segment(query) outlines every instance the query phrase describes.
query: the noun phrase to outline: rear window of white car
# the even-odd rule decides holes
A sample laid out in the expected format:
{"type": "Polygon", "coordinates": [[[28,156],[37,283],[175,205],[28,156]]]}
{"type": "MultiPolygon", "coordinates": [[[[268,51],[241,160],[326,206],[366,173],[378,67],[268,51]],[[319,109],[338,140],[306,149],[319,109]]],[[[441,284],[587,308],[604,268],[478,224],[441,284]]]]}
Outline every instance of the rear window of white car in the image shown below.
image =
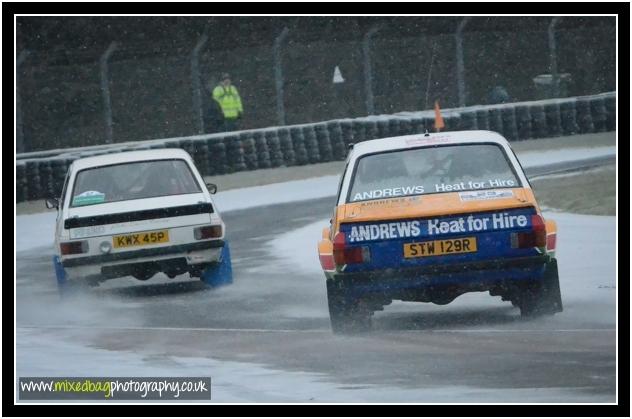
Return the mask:
{"type": "Polygon", "coordinates": [[[521,184],[501,145],[490,143],[427,147],[393,151],[367,155],[358,159],[346,202],[354,202],[394,197],[464,191],[520,187],[521,184]]]}
{"type": "Polygon", "coordinates": [[[187,162],[180,159],[133,162],[104,166],[81,170],[76,176],[70,206],[75,207],[113,202],[202,192],[200,186],[193,175],[187,162]]]}

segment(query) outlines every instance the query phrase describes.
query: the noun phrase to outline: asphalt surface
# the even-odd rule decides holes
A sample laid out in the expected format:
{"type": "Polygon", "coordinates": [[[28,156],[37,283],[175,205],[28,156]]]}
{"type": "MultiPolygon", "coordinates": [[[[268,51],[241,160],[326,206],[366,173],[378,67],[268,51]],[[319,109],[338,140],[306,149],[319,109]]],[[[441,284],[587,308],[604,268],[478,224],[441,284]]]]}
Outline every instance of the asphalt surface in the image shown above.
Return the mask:
{"type": "MultiPolygon", "coordinates": [[[[40,329],[89,346],[117,351],[134,351],[160,360],[171,356],[200,357],[258,363],[278,370],[322,373],[343,388],[383,385],[408,389],[465,388],[498,390],[498,402],[552,401],[567,402],[615,402],[615,324],[614,307],[589,303],[567,307],[564,313],[548,318],[523,320],[512,305],[483,293],[467,294],[446,306],[418,303],[396,303],[375,315],[373,332],[357,336],[335,336],[330,331],[324,278],[291,270],[280,260],[291,261],[293,254],[272,256],[266,243],[281,234],[329,217],[334,203],[334,197],[223,213],[233,256],[234,284],[218,289],[207,289],[197,280],[180,276],[173,280],[160,275],[145,283],[129,278],[113,280],[74,299],[59,301],[51,265],[52,250],[43,248],[17,254],[17,328],[40,329]],[[506,396],[505,389],[533,389],[528,399],[506,396]]],[[[462,401],[456,391],[454,402],[462,401]]]]}

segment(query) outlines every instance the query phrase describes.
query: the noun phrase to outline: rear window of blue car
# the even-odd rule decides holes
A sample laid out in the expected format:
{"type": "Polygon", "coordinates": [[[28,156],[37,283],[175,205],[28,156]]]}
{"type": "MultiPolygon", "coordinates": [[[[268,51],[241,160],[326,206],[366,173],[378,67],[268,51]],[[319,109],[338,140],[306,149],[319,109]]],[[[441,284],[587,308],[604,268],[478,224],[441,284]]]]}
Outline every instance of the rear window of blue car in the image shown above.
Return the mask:
{"type": "Polygon", "coordinates": [[[391,151],[363,156],[356,163],[346,202],[354,202],[395,197],[465,191],[522,187],[521,183],[512,164],[501,146],[492,143],[424,147],[420,148],[391,151]]]}

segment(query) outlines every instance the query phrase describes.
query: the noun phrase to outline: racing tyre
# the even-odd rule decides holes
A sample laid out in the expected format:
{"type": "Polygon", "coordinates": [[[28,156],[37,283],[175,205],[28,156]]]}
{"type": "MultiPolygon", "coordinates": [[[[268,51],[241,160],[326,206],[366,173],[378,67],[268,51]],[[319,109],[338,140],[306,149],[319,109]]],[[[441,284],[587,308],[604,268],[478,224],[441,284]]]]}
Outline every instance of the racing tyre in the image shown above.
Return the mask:
{"type": "Polygon", "coordinates": [[[556,259],[552,259],[546,264],[545,273],[541,281],[534,284],[530,284],[526,287],[522,289],[516,302],[521,312],[521,317],[533,317],[543,315],[552,315],[563,310],[557,264],[556,259]]]}
{"type": "Polygon", "coordinates": [[[203,272],[200,279],[206,284],[211,287],[216,287],[233,283],[232,269],[232,265],[229,246],[228,242],[225,243],[221,253],[220,263],[209,267],[203,272]]]}
{"type": "Polygon", "coordinates": [[[360,300],[346,295],[344,287],[341,283],[327,279],[327,286],[328,302],[332,331],[336,334],[351,334],[365,332],[371,330],[371,319],[372,311],[360,300]]]}

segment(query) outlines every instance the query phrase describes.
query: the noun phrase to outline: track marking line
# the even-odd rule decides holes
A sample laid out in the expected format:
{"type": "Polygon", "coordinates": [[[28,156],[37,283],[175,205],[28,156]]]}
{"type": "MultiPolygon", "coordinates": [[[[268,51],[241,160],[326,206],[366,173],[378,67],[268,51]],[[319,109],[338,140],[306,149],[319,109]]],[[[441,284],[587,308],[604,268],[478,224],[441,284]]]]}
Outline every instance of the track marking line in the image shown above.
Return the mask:
{"type": "Polygon", "coordinates": [[[417,332],[449,333],[547,333],[556,332],[565,333],[588,332],[616,332],[616,329],[612,328],[602,328],[600,329],[504,329],[476,329],[472,330],[462,329],[457,329],[449,330],[451,329],[439,330],[417,330],[411,329],[408,331],[417,332]]]}
{"type": "MultiPolygon", "coordinates": [[[[260,333],[331,333],[331,329],[259,329],[237,328],[203,328],[181,327],[145,327],[123,326],[92,326],[70,325],[27,325],[23,326],[17,326],[17,329],[80,329],[101,330],[160,331],[195,331],[218,332],[237,332],[260,333]]],[[[372,332],[405,332],[428,333],[552,333],[550,332],[561,333],[608,332],[616,332],[616,329],[612,328],[594,329],[509,329],[505,330],[499,329],[473,329],[475,330],[459,329],[418,330],[412,329],[376,329],[372,332]]],[[[360,336],[371,336],[370,332],[369,334],[360,336]]]]}
{"type": "Polygon", "coordinates": [[[266,333],[300,333],[331,332],[327,329],[293,329],[258,329],[236,328],[204,328],[182,327],[145,327],[123,326],[92,326],[70,325],[28,325],[26,326],[17,326],[17,329],[79,329],[102,330],[120,330],[141,331],[145,330],[150,331],[196,331],[219,332],[243,332],[266,333]]]}

